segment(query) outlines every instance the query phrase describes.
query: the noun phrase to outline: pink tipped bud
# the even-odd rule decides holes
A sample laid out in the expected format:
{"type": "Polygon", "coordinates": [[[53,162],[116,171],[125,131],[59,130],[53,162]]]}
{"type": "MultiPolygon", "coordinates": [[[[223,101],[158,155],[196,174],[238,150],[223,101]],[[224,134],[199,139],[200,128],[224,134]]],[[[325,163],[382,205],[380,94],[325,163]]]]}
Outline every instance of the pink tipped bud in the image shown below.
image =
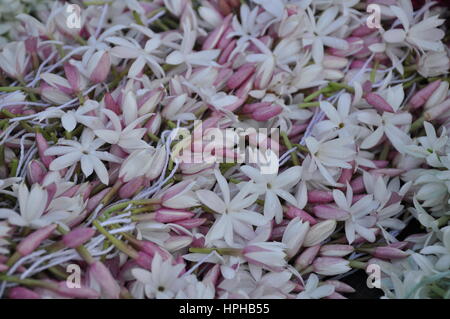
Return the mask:
{"type": "Polygon", "coordinates": [[[338,180],[338,183],[346,185],[347,182],[351,182],[350,181],[353,175],[354,170],[352,169],[354,168],[350,168],[348,169],[342,169],[341,174],[338,180]]]}
{"type": "Polygon", "coordinates": [[[6,265],[2,263],[0,263],[0,272],[4,272],[10,268],[6,265]]]}
{"type": "Polygon", "coordinates": [[[46,174],[47,174],[47,170],[43,164],[38,160],[32,160],[28,165],[28,175],[27,173],[28,181],[32,184],[38,183],[41,184],[43,180],[46,174]]]}
{"type": "Polygon", "coordinates": [[[429,84],[425,87],[417,92],[411,99],[409,103],[410,106],[414,109],[418,108],[424,105],[430,97],[439,87],[441,83],[441,80],[437,80],[429,84]]]}
{"type": "Polygon", "coordinates": [[[89,269],[89,273],[90,277],[96,281],[100,286],[105,297],[111,299],[118,299],[121,289],[117,282],[113,277],[111,273],[107,267],[100,261],[96,261],[90,265],[89,269]]]}
{"type": "Polygon", "coordinates": [[[354,252],[354,250],[353,246],[349,245],[344,245],[335,244],[331,245],[326,245],[322,246],[320,250],[320,256],[337,257],[342,257],[354,252]]]}
{"type": "Polygon", "coordinates": [[[245,104],[242,109],[243,112],[246,113],[252,113],[259,109],[260,108],[270,107],[273,104],[269,102],[256,102],[258,103],[245,104]]]}
{"type": "Polygon", "coordinates": [[[218,63],[220,64],[224,64],[229,61],[227,60],[229,59],[231,54],[236,47],[237,40],[232,40],[222,52],[220,55],[218,59],[218,63]]]}
{"type": "Polygon", "coordinates": [[[400,259],[408,257],[409,255],[408,253],[401,250],[397,248],[391,247],[378,247],[373,250],[372,255],[375,257],[382,259],[400,259]]]}
{"type": "Polygon", "coordinates": [[[336,292],[349,293],[354,293],[355,291],[356,290],[349,285],[340,281],[336,280],[327,280],[326,279],[325,284],[330,284],[334,286],[336,292]]]}
{"type": "Polygon", "coordinates": [[[314,272],[321,275],[332,276],[345,273],[352,269],[350,266],[348,261],[342,258],[334,257],[319,257],[314,260],[313,265],[314,272]]]}
{"type": "Polygon", "coordinates": [[[40,133],[36,133],[36,134],[35,138],[38,149],[39,154],[41,161],[45,166],[47,168],[49,168],[50,163],[53,161],[54,157],[52,156],[47,156],[45,155],[45,151],[50,147],[44,137],[40,133]]]}
{"type": "Polygon", "coordinates": [[[227,85],[229,89],[236,89],[242,85],[255,71],[256,69],[254,65],[249,63],[247,63],[243,65],[227,80],[227,85]]]}
{"type": "Polygon", "coordinates": [[[317,205],[313,207],[313,211],[315,215],[316,216],[323,219],[328,219],[341,220],[339,221],[345,220],[349,216],[349,212],[346,211],[338,208],[327,205],[317,205]]]}
{"type": "Polygon", "coordinates": [[[191,219],[187,219],[175,222],[177,224],[187,229],[190,229],[198,227],[202,225],[206,220],[205,218],[189,218],[191,219]]]}
{"type": "Polygon", "coordinates": [[[132,179],[121,187],[119,191],[119,197],[123,199],[127,198],[131,198],[142,186],[144,182],[144,178],[143,176],[139,176],[132,179]]]}
{"type": "Polygon", "coordinates": [[[110,187],[103,190],[89,199],[86,208],[86,210],[89,212],[93,211],[100,203],[101,201],[110,190],[111,189],[110,187]]]}
{"type": "Polygon", "coordinates": [[[395,112],[389,103],[382,97],[379,94],[375,93],[368,93],[365,97],[366,100],[368,104],[372,106],[376,109],[380,111],[385,112],[384,111],[393,113],[395,112]]]}
{"type": "Polygon", "coordinates": [[[164,94],[164,90],[162,88],[158,88],[148,92],[138,99],[138,101],[139,115],[143,115],[145,114],[154,112],[154,111],[163,98],[164,94]]]}
{"type": "Polygon", "coordinates": [[[21,287],[14,287],[12,288],[11,288],[8,295],[10,299],[41,299],[40,295],[37,293],[27,288],[21,287]]]}
{"type": "Polygon", "coordinates": [[[156,213],[155,220],[162,223],[171,223],[187,219],[192,218],[195,214],[189,211],[178,209],[160,208],[162,209],[158,209],[155,213],[156,213]]]}
{"type": "Polygon", "coordinates": [[[22,255],[20,256],[25,256],[29,254],[35,250],[44,240],[50,237],[50,236],[57,227],[56,223],[39,229],[35,231],[22,240],[17,247],[17,251],[22,255]]]}
{"type": "Polygon", "coordinates": [[[106,92],[104,96],[104,99],[105,107],[110,110],[117,114],[120,114],[121,112],[120,106],[114,99],[111,94],[112,93],[106,92]]]}
{"type": "Polygon", "coordinates": [[[169,251],[177,251],[188,246],[192,243],[192,237],[190,236],[172,236],[168,239],[164,243],[165,248],[169,251]]]}
{"type": "Polygon", "coordinates": [[[334,201],[333,195],[331,191],[330,191],[311,190],[313,191],[308,191],[308,202],[312,204],[322,204],[329,203],[334,201]]]}
{"type": "Polygon", "coordinates": [[[81,84],[82,79],[81,75],[79,71],[76,67],[70,63],[64,63],[64,69],[66,77],[71,87],[71,88],[74,92],[78,92],[80,91],[82,87],[82,82],[81,84]]]}
{"type": "Polygon", "coordinates": [[[66,247],[73,248],[75,248],[83,244],[89,240],[93,237],[96,231],[92,228],[82,227],[78,227],[63,236],[62,240],[66,247]]]}
{"type": "Polygon", "coordinates": [[[280,114],[283,110],[281,106],[277,105],[273,105],[265,107],[261,107],[255,110],[252,114],[252,118],[256,120],[257,121],[266,121],[280,114]]]}
{"type": "Polygon", "coordinates": [[[300,271],[306,268],[310,265],[311,265],[313,261],[316,257],[320,249],[320,245],[316,245],[305,249],[298,257],[295,262],[295,268],[299,270],[300,271]]]}
{"type": "Polygon", "coordinates": [[[409,243],[406,241],[399,241],[401,242],[397,242],[387,245],[390,247],[396,248],[398,249],[402,249],[408,246],[409,243]]]}
{"type": "Polygon", "coordinates": [[[364,40],[359,37],[350,37],[346,39],[346,40],[348,44],[348,48],[346,49],[336,49],[332,48],[329,50],[330,54],[335,55],[333,56],[345,57],[354,54],[358,52],[364,48],[364,40]]]}
{"type": "Polygon", "coordinates": [[[205,40],[202,46],[202,50],[210,50],[216,48],[224,34],[226,32],[230,25],[233,15],[229,14],[231,15],[229,15],[223,19],[222,23],[218,26],[211,32],[210,33],[205,40]]]}
{"type": "Polygon", "coordinates": [[[107,77],[110,71],[111,67],[111,61],[110,54],[106,51],[98,51],[90,58],[88,62],[87,69],[89,76],[90,81],[94,83],[100,83],[104,81],[107,77]]]}
{"type": "Polygon", "coordinates": [[[299,217],[302,221],[308,221],[310,225],[314,225],[317,224],[317,220],[305,211],[301,209],[299,209],[293,206],[289,206],[287,211],[286,214],[289,218],[294,219],[295,217],[299,217]]]}
{"type": "Polygon", "coordinates": [[[67,283],[68,282],[64,281],[58,283],[58,287],[56,291],[56,292],[67,297],[80,298],[95,299],[100,297],[100,294],[96,291],[90,288],[81,286],[82,287],[76,288],[78,287],[68,287],[67,283]]]}
{"type": "Polygon", "coordinates": [[[363,37],[368,35],[377,30],[373,28],[370,28],[367,24],[363,24],[357,28],[354,31],[353,29],[352,36],[355,37],[363,37]]]}
{"type": "Polygon", "coordinates": [[[156,134],[159,130],[161,126],[162,122],[162,118],[160,113],[158,111],[156,114],[152,115],[145,125],[149,133],[156,134]]]}
{"type": "Polygon", "coordinates": [[[443,102],[427,110],[424,114],[425,120],[430,121],[435,119],[449,110],[450,110],[450,99],[448,99],[443,102]]]}

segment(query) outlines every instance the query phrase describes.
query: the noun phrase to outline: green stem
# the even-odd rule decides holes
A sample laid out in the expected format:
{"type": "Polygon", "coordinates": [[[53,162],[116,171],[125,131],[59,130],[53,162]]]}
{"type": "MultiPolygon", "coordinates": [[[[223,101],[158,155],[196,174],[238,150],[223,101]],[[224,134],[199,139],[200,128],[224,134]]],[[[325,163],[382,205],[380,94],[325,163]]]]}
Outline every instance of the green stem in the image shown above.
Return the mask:
{"type": "Polygon", "coordinates": [[[190,249],[189,247],[189,252],[194,253],[210,254],[213,250],[222,255],[239,256],[243,255],[242,254],[242,250],[233,248],[199,248],[191,247],[190,249]]]}
{"type": "Polygon", "coordinates": [[[98,231],[102,234],[117,248],[121,251],[129,256],[134,259],[138,258],[138,253],[133,249],[126,244],[115,237],[111,234],[102,226],[100,224],[96,219],[93,223],[94,227],[96,227],[98,231]]]}
{"type": "MultiPolygon", "coordinates": [[[[281,132],[281,135],[283,139],[285,145],[288,149],[289,150],[293,148],[294,147],[288,137],[286,133],[287,132],[281,132]]],[[[296,151],[294,151],[290,153],[290,156],[292,161],[295,166],[300,166],[300,162],[298,157],[296,153],[296,151]]]]}
{"type": "Polygon", "coordinates": [[[297,106],[300,108],[316,107],[320,106],[320,102],[318,101],[314,102],[302,103],[297,106]]]}

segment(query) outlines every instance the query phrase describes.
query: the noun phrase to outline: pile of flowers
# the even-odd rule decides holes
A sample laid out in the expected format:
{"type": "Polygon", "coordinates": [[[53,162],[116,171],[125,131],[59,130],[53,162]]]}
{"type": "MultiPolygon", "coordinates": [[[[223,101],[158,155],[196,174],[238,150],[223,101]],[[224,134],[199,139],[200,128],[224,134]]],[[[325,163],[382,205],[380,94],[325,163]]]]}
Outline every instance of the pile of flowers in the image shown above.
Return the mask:
{"type": "Polygon", "coordinates": [[[0,192],[0,296],[7,298],[347,298],[361,294],[346,281],[355,271],[367,271],[368,284],[378,288],[383,298],[450,298],[450,139],[449,56],[446,1],[376,0],[109,0],[105,1],[5,1],[0,4],[0,192]],[[13,13],[4,15],[3,5],[13,13]]]}

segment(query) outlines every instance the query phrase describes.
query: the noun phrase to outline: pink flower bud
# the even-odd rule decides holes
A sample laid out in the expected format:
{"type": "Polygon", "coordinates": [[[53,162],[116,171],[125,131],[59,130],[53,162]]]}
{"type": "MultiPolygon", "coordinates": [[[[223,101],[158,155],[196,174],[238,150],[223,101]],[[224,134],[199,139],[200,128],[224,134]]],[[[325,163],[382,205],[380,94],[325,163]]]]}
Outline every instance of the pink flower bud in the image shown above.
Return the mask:
{"type": "Polygon", "coordinates": [[[41,183],[47,173],[47,170],[43,164],[38,160],[32,160],[28,165],[28,172],[27,177],[30,184],[41,183]]]}
{"type": "Polygon", "coordinates": [[[145,269],[150,269],[153,258],[153,256],[151,256],[141,251],[140,253],[139,251],[137,258],[135,258],[136,263],[141,267],[145,269]]]}
{"type": "Polygon", "coordinates": [[[185,219],[180,221],[174,222],[177,224],[187,229],[190,229],[198,227],[202,225],[206,220],[206,218],[191,218],[189,219],[185,219]]]}
{"type": "Polygon", "coordinates": [[[315,215],[316,216],[323,219],[328,219],[341,220],[339,221],[345,220],[349,216],[349,212],[346,211],[338,208],[327,205],[317,205],[313,207],[313,211],[315,215]]]}
{"type": "Polygon", "coordinates": [[[387,111],[385,112],[390,112],[394,113],[395,112],[389,103],[382,97],[379,94],[375,93],[368,93],[365,97],[366,100],[368,104],[372,106],[376,109],[382,112],[387,111]]]}
{"type": "Polygon", "coordinates": [[[47,142],[41,133],[36,133],[35,138],[38,149],[39,155],[41,161],[45,166],[48,170],[50,163],[54,160],[54,156],[47,156],[46,157],[45,152],[49,147],[49,146],[47,142]]]}
{"type": "Polygon", "coordinates": [[[89,266],[89,273],[90,277],[96,281],[100,286],[105,297],[111,299],[118,299],[120,294],[121,289],[117,282],[113,277],[111,273],[102,262],[96,261],[89,266]]]}
{"type": "Polygon", "coordinates": [[[9,290],[9,294],[8,295],[10,299],[41,299],[40,295],[32,290],[22,287],[14,287],[9,290]]]}
{"type": "Polygon", "coordinates": [[[67,282],[63,281],[58,283],[58,287],[56,291],[56,292],[62,295],[67,297],[95,299],[100,297],[100,294],[96,291],[90,288],[82,286],[78,288],[77,287],[71,288],[67,286],[67,282]]]}
{"type": "Polygon", "coordinates": [[[149,120],[145,123],[145,128],[147,128],[149,133],[156,134],[159,130],[161,126],[162,122],[162,118],[160,113],[158,111],[157,113],[151,116],[149,120]]]}
{"type": "Polygon", "coordinates": [[[228,37],[228,36],[232,31],[233,33],[233,29],[230,25],[223,33],[223,34],[216,46],[216,48],[221,49],[223,49],[222,50],[226,48],[232,40],[232,37],[228,37]]]}
{"type": "Polygon", "coordinates": [[[360,176],[351,181],[350,185],[352,189],[354,194],[358,194],[364,191],[365,191],[365,187],[364,183],[363,178],[364,177],[360,176]]]}
{"type": "Polygon", "coordinates": [[[332,285],[335,287],[335,291],[337,292],[348,293],[354,293],[355,291],[356,290],[349,285],[340,281],[336,280],[327,280],[323,283],[332,285]]]}
{"type": "Polygon", "coordinates": [[[50,236],[57,227],[56,223],[39,229],[35,231],[23,239],[17,247],[16,250],[22,255],[20,256],[25,256],[29,254],[35,250],[44,240],[50,237],[50,236]]]}
{"type": "Polygon", "coordinates": [[[315,225],[317,222],[317,220],[305,211],[297,208],[293,206],[288,206],[288,210],[287,210],[286,214],[289,218],[294,219],[295,217],[299,217],[300,219],[304,221],[308,221],[310,225],[315,225]]]}
{"type": "Polygon", "coordinates": [[[326,220],[318,223],[310,228],[310,229],[306,237],[303,245],[306,247],[309,247],[317,245],[327,238],[333,233],[335,229],[337,224],[336,220],[332,219],[328,220],[326,220]]]}
{"type": "Polygon", "coordinates": [[[265,107],[261,107],[255,110],[252,114],[252,118],[258,121],[266,121],[282,113],[283,109],[281,106],[277,105],[272,105],[265,107]]]}
{"type": "Polygon", "coordinates": [[[247,245],[242,251],[243,257],[250,263],[264,268],[273,271],[281,272],[286,264],[285,259],[286,255],[283,249],[283,244],[276,242],[262,242],[260,243],[255,243],[247,245]]]}
{"type": "Polygon", "coordinates": [[[237,40],[232,40],[221,53],[218,59],[218,63],[221,64],[225,64],[228,60],[231,54],[236,47],[237,40]]]}
{"type": "MultiPolygon", "coordinates": [[[[64,69],[67,80],[69,83],[73,92],[78,92],[82,89],[83,85],[81,82],[82,80],[82,76],[76,66],[72,65],[71,63],[67,62],[68,63],[64,63],[64,69]]],[[[69,94],[71,93],[69,92],[65,92],[69,94]]]]}
{"type": "Polygon", "coordinates": [[[320,255],[322,256],[335,257],[342,257],[354,252],[354,248],[350,245],[345,245],[334,244],[330,245],[326,245],[322,246],[320,250],[320,255]]]}
{"type": "Polygon", "coordinates": [[[118,115],[122,113],[121,112],[120,106],[114,99],[111,94],[112,93],[106,92],[104,96],[104,100],[105,106],[106,108],[112,111],[118,115]]]}
{"type": "Polygon", "coordinates": [[[174,236],[176,235],[172,236],[164,242],[164,247],[169,251],[177,251],[188,246],[192,243],[192,237],[190,236],[174,236]]]}
{"type": "Polygon", "coordinates": [[[314,260],[313,265],[314,272],[321,275],[332,276],[345,273],[353,269],[349,265],[349,261],[342,258],[334,257],[319,257],[314,260]]]}
{"type": "Polygon", "coordinates": [[[231,14],[226,17],[225,18],[220,25],[215,28],[207,37],[202,46],[202,50],[206,50],[215,49],[223,36],[225,32],[229,27],[233,16],[231,14]]]}
{"type": "Polygon", "coordinates": [[[131,198],[142,186],[144,182],[144,178],[143,176],[139,176],[132,179],[128,182],[127,182],[120,188],[119,193],[119,197],[123,199],[126,198],[131,198]]]}
{"type": "Polygon", "coordinates": [[[66,247],[73,248],[75,248],[83,244],[92,238],[96,232],[95,229],[86,227],[79,227],[72,230],[68,233],[63,236],[62,240],[66,247]]]}
{"type": "Polygon", "coordinates": [[[4,272],[10,268],[6,265],[2,263],[0,263],[0,272],[4,272]]]}
{"type": "Polygon", "coordinates": [[[377,247],[373,250],[372,255],[375,257],[382,259],[400,259],[408,257],[409,255],[408,253],[401,250],[397,248],[391,247],[377,247]]]}
{"type": "Polygon", "coordinates": [[[164,90],[162,88],[158,88],[148,92],[139,98],[137,103],[139,110],[139,115],[143,115],[145,114],[154,112],[157,106],[161,101],[163,98],[164,94],[164,90]]]}
{"type": "Polygon", "coordinates": [[[329,203],[334,201],[333,195],[331,191],[330,191],[311,190],[313,191],[308,191],[308,202],[312,204],[317,204],[315,203],[322,204],[329,203]]]}
{"type": "Polygon", "coordinates": [[[228,88],[234,90],[232,89],[236,89],[239,87],[254,73],[256,68],[253,64],[247,63],[243,65],[236,71],[235,71],[233,75],[228,79],[227,84],[228,88]]]}
{"type": "Polygon", "coordinates": [[[352,36],[355,37],[363,37],[368,35],[377,30],[373,28],[370,28],[367,24],[363,24],[357,28],[354,31],[353,29],[352,36]]]}
{"type": "Polygon", "coordinates": [[[311,265],[313,261],[316,257],[320,249],[320,245],[317,245],[304,249],[303,251],[296,260],[295,263],[295,268],[301,271],[302,270],[306,268],[310,265],[311,265]]]}
{"type": "Polygon", "coordinates": [[[427,110],[424,114],[425,120],[430,121],[435,119],[449,110],[450,110],[450,99],[448,99],[443,102],[427,110]]]}
{"type": "Polygon", "coordinates": [[[176,209],[164,208],[160,208],[154,213],[156,213],[155,220],[162,223],[171,223],[191,218],[195,215],[194,213],[186,210],[176,209]]]}
{"type": "Polygon", "coordinates": [[[110,55],[107,51],[98,51],[92,55],[88,62],[87,69],[88,75],[89,73],[89,78],[92,83],[100,83],[104,81],[107,77],[110,71],[111,67],[111,60],[110,55]]]}
{"type": "Polygon", "coordinates": [[[103,190],[89,199],[86,208],[86,210],[89,212],[93,211],[100,203],[101,201],[105,196],[111,189],[110,187],[103,190]]]}
{"type": "Polygon", "coordinates": [[[439,87],[442,81],[438,80],[429,84],[425,87],[417,92],[411,99],[409,103],[410,106],[414,109],[418,108],[424,105],[430,97],[439,87]]]}

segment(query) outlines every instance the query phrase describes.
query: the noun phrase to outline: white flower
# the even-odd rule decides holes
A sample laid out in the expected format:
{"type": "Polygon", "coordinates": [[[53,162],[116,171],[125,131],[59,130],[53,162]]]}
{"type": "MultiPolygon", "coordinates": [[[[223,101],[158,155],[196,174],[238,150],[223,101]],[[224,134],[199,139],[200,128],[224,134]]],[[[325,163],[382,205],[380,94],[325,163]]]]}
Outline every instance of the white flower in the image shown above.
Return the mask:
{"type": "Polygon", "coordinates": [[[440,271],[448,271],[450,268],[450,225],[445,227],[441,228],[439,232],[439,236],[442,237],[442,242],[433,245],[427,246],[420,251],[421,254],[431,254],[439,256],[439,258],[435,264],[435,268],[440,271]]]}
{"type": "Polygon", "coordinates": [[[340,9],[336,6],[333,6],[323,11],[317,21],[316,20],[313,13],[310,8],[306,8],[311,26],[308,29],[309,33],[307,33],[303,39],[303,46],[312,45],[312,55],[315,63],[320,64],[324,57],[324,46],[345,50],[348,48],[348,43],[342,39],[331,35],[346,24],[348,20],[348,16],[341,16],[336,19],[340,9]]]}
{"type": "Polygon", "coordinates": [[[405,152],[415,157],[422,158],[426,160],[427,164],[433,167],[439,168],[444,166],[440,159],[441,156],[445,156],[447,154],[448,146],[448,140],[449,140],[445,126],[442,130],[440,137],[437,137],[435,128],[432,124],[428,122],[423,123],[425,129],[426,135],[422,137],[418,137],[417,140],[420,145],[409,145],[405,147],[405,152]]]}
{"type": "Polygon", "coordinates": [[[319,141],[315,138],[310,136],[305,139],[305,141],[313,161],[327,182],[333,185],[337,185],[330,172],[327,168],[334,168],[338,167],[343,168],[349,168],[353,167],[348,163],[353,160],[356,154],[354,147],[354,142],[349,138],[338,138],[326,141],[326,140],[319,141]]]}
{"type": "Polygon", "coordinates": [[[24,226],[35,228],[40,228],[48,225],[52,223],[61,221],[69,217],[70,213],[59,211],[49,212],[45,214],[48,198],[48,192],[38,184],[33,184],[30,191],[24,183],[21,183],[17,188],[17,196],[19,204],[20,213],[15,212],[14,210],[2,208],[0,210],[0,219],[7,219],[11,225],[24,226]]]}
{"type": "Polygon", "coordinates": [[[93,131],[88,128],[85,128],[80,138],[80,142],[73,140],[60,139],[59,145],[51,147],[45,151],[45,154],[49,156],[56,155],[62,155],[52,161],[49,169],[57,171],[75,164],[81,161],[81,169],[84,175],[87,177],[91,175],[93,171],[95,171],[101,182],[107,185],[109,182],[109,175],[105,166],[101,161],[107,161],[117,163],[121,162],[121,158],[104,151],[96,151],[105,142],[101,139],[96,139],[93,131]]]}
{"type": "Polygon", "coordinates": [[[106,129],[97,129],[93,132],[104,141],[110,144],[115,144],[125,149],[133,149],[146,148],[150,146],[141,139],[145,133],[147,129],[145,128],[135,128],[140,124],[151,116],[153,114],[147,114],[140,117],[136,119],[123,128],[119,118],[116,113],[108,109],[104,109],[102,110],[109,119],[113,129],[104,128],[106,129]]]}
{"type": "Polygon", "coordinates": [[[131,38],[113,37],[108,37],[107,41],[116,45],[110,52],[114,56],[126,59],[135,59],[129,70],[128,75],[130,78],[134,78],[142,71],[146,64],[148,65],[154,74],[158,77],[164,76],[164,71],[161,66],[163,60],[156,55],[159,53],[158,49],[161,45],[161,41],[158,37],[148,40],[143,49],[137,41],[131,38]]]}
{"type": "Polygon", "coordinates": [[[178,299],[213,299],[215,295],[215,287],[209,282],[200,281],[193,275],[191,275],[186,278],[187,283],[186,287],[178,292],[175,298],[178,299]]]}
{"type": "Polygon", "coordinates": [[[439,76],[448,73],[450,66],[450,59],[448,54],[445,50],[444,52],[430,52],[420,57],[417,70],[419,74],[426,78],[439,76]]]}
{"type": "Polygon", "coordinates": [[[289,190],[299,182],[302,170],[300,166],[295,166],[288,169],[279,175],[275,174],[263,174],[257,169],[247,165],[241,167],[242,172],[251,178],[251,191],[259,195],[265,195],[264,210],[264,216],[270,220],[274,218],[277,223],[281,222],[283,218],[283,210],[278,196],[282,198],[291,204],[296,205],[297,201],[293,195],[289,193],[289,190]]]}
{"type": "Polygon", "coordinates": [[[204,50],[196,52],[193,51],[194,46],[197,38],[196,30],[192,30],[190,25],[186,24],[183,27],[184,32],[181,45],[180,50],[176,50],[169,54],[166,59],[166,63],[173,65],[178,65],[184,63],[190,68],[193,66],[214,66],[218,64],[214,60],[220,55],[220,50],[204,50]]]}
{"type": "Polygon", "coordinates": [[[383,39],[388,43],[400,43],[405,42],[421,50],[442,51],[444,46],[440,40],[445,36],[445,31],[436,28],[444,23],[445,19],[438,19],[438,16],[433,16],[425,18],[424,20],[411,26],[410,19],[408,16],[406,11],[399,7],[395,6],[390,6],[390,8],[398,18],[404,29],[393,29],[386,31],[383,35],[383,39]]]}
{"type": "Polygon", "coordinates": [[[332,285],[328,284],[323,284],[319,286],[319,280],[316,274],[311,274],[308,279],[305,286],[303,291],[297,295],[296,299],[319,299],[330,296],[330,295],[334,293],[335,289],[336,288],[332,285]]]}
{"type": "Polygon", "coordinates": [[[184,287],[186,283],[185,278],[180,277],[184,267],[184,264],[180,264],[172,265],[172,260],[168,258],[165,262],[159,254],[156,253],[152,261],[151,272],[138,268],[132,269],[132,274],[136,279],[139,282],[143,284],[145,293],[148,298],[165,299],[174,298],[177,293],[184,287]]]}
{"type": "Polygon", "coordinates": [[[70,110],[65,112],[59,109],[55,108],[49,108],[44,111],[41,117],[50,118],[57,117],[61,118],[61,123],[64,129],[69,132],[73,131],[78,123],[82,124],[87,127],[94,129],[102,127],[102,123],[98,117],[86,114],[98,108],[99,104],[97,101],[91,100],[87,100],[83,105],[79,107],[75,110],[70,110]]]}
{"type": "Polygon", "coordinates": [[[375,233],[370,227],[374,226],[376,221],[376,217],[368,215],[371,213],[377,208],[379,204],[373,200],[373,195],[367,195],[363,197],[355,203],[353,205],[353,191],[351,187],[347,185],[346,195],[341,191],[337,189],[333,190],[333,197],[335,202],[339,208],[347,212],[349,214],[342,219],[345,220],[345,229],[346,237],[350,245],[355,239],[355,235],[358,234],[370,242],[375,242],[375,233]]]}
{"type": "Polygon", "coordinates": [[[251,183],[244,186],[235,197],[231,200],[229,185],[223,176],[217,170],[214,173],[223,197],[223,199],[219,198],[216,193],[208,190],[200,190],[196,191],[196,195],[202,203],[215,212],[219,214],[214,224],[210,229],[206,237],[207,243],[211,243],[217,240],[224,238],[229,247],[234,245],[234,233],[240,234],[245,233],[248,229],[249,225],[261,226],[267,223],[267,220],[261,215],[255,212],[245,209],[255,202],[258,196],[257,194],[250,194],[251,188],[251,183]]]}

